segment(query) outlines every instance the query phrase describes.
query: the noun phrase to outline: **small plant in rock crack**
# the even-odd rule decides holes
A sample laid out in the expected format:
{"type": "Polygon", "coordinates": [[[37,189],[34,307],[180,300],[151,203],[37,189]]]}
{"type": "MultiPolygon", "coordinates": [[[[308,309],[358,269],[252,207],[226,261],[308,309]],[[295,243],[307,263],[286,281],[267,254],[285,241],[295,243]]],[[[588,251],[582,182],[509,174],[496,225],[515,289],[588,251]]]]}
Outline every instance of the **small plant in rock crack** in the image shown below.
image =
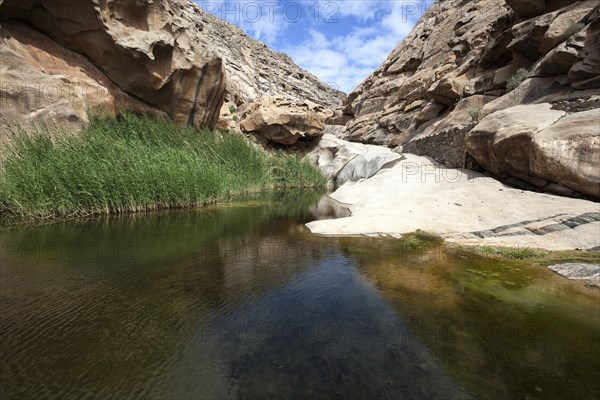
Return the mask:
{"type": "Polygon", "coordinates": [[[524,68],[520,68],[512,77],[508,79],[506,87],[507,90],[510,91],[514,90],[516,88],[527,78],[528,74],[528,70],[524,68]]]}
{"type": "Polygon", "coordinates": [[[481,110],[481,107],[473,107],[469,109],[468,114],[471,118],[473,121],[477,121],[479,118],[479,114],[481,110]]]}
{"type": "Polygon", "coordinates": [[[232,117],[232,119],[234,122],[238,122],[240,118],[237,114],[237,109],[234,105],[230,105],[229,107],[229,111],[232,117]]]}

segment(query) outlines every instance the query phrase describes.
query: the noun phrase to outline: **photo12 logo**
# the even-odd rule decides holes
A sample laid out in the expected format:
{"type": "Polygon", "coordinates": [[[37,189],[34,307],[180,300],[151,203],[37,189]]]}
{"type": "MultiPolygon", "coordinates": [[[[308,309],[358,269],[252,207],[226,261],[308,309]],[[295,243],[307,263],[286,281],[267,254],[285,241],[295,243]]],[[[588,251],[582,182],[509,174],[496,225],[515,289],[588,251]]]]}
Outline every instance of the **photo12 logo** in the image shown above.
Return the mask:
{"type": "Polygon", "coordinates": [[[260,23],[274,23],[278,21],[284,21],[288,23],[310,22],[317,23],[339,23],[340,2],[330,1],[319,2],[301,1],[299,2],[289,1],[201,1],[198,4],[203,11],[210,14],[232,23],[238,24],[247,23],[255,24],[260,23]]]}
{"type": "Polygon", "coordinates": [[[204,0],[196,2],[203,11],[234,24],[251,23],[271,23],[278,22],[297,23],[301,22],[318,23],[339,23],[342,16],[350,14],[343,11],[348,8],[356,9],[357,4],[363,9],[381,10],[386,8],[401,13],[402,24],[420,18],[426,10],[432,7],[434,0],[406,1],[402,0],[380,1],[368,0],[306,1],[211,1],[204,0]]]}

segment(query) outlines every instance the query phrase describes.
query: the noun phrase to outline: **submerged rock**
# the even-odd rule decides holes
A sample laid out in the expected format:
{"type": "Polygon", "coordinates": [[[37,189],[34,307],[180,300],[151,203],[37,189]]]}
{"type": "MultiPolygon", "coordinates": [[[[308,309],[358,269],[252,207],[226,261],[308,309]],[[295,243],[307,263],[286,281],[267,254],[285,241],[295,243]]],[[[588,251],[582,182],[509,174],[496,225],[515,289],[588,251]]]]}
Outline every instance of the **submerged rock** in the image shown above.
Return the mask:
{"type": "Polygon", "coordinates": [[[551,270],[569,279],[576,280],[585,280],[597,287],[600,287],[600,264],[572,263],[564,263],[562,264],[555,264],[548,267],[551,270]]]}

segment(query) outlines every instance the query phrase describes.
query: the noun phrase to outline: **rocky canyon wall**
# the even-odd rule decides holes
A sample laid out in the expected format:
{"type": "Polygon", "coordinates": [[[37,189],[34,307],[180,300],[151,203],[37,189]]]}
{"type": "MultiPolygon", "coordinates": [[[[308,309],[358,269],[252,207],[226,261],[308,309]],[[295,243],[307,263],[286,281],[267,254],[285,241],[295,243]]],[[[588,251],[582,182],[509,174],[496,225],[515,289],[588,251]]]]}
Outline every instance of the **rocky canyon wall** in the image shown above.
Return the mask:
{"type": "Polygon", "coordinates": [[[264,44],[249,37],[240,29],[202,11],[189,0],[133,0],[0,0],[0,93],[2,123],[25,127],[47,125],[77,129],[87,122],[88,111],[115,114],[124,109],[167,115],[180,124],[189,124],[199,127],[215,127],[224,100],[239,105],[267,96],[302,101],[309,100],[328,107],[337,105],[344,95],[295,65],[286,55],[268,49],[264,44]]]}
{"type": "Polygon", "coordinates": [[[481,1],[447,0],[434,3],[411,33],[395,48],[386,61],[347,98],[338,114],[342,121],[349,119],[344,133],[350,140],[393,147],[402,146],[403,151],[431,157],[450,167],[480,167],[513,185],[565,195],[600,197],[600,1],[532,0],[481,1]]]}

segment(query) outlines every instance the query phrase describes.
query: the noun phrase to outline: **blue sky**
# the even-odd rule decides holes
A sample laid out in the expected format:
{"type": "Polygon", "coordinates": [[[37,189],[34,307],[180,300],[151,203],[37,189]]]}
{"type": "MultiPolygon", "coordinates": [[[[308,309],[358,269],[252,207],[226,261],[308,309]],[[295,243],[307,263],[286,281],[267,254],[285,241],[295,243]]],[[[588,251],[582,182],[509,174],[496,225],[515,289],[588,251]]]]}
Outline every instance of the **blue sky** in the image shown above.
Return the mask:
{"type": "Polygon", "coordinates": [[[402,0],[343,0],[327,1],[303,0],[287,1],[279,0],[222,0],[218,1],[196,0],[195,2],[205,11],[241,27],[249,35],[266,43],[270,48],[287,54],[299,65],[332,86],[348,93],[380,66],[398,43],[410,32],[421,16],[433,1],[429,0],[406,1],[402,0]]]}

